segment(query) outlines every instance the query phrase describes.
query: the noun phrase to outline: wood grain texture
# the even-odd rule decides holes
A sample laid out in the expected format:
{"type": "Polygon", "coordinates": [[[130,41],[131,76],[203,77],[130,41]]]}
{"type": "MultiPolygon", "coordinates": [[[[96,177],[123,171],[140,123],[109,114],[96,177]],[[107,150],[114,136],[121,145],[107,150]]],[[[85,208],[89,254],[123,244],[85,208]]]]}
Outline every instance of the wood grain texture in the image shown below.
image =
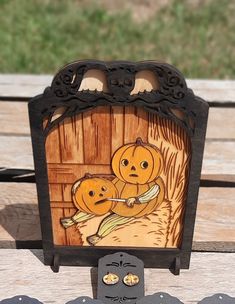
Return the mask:
{"type": "MultiPolygon", "coordinates": [[[[96,275],[97,269],[88,267],[65,267],[61,266],[60,272],[56,274],[51,271],[50,267],[42,265],[42,250],[0,250],[0,266],[1,274],[0,279],[1,293],[0,300],[20,294],[24,294],[36,298],[44,303],[48,303],[55,302],[59,304],[63,304],[80,296],[86,295],[92,297],[97,286],[96,275]]],[[[235,293],[234,281],[235,279],[235,253],[229,253],[223,254],[217,253],[192,253],[190,270],[182,270],[180,276],[175,276],[167,270],[161,269],[145,269],[145,296],[160,291],[166,292],[177,297],[185,304],[196,304],[205,297],[219,292],[228,294],[234,297],[235,293]]]]}
{"type": "Polygon", "coordinates": [[[56,127],[51,130],[46,139],[45,149],[46,151],[46,158],[48,163],[60,163],[61,161],[61,156],[60,141],[60,137],[59,128],[56,127]]]}
{"type": "MultiPolygon", "coordinates": [[[[0,74],[0,96],[31,97],[43,93],[44,89],[51,84],[53,77],[52,75],[27,75],[5,74],[0,74]]],[[[197,79],[186,79],[187,84],[189,88],[193,89],[195,94],[209,101],[213,100],[223,102],[229,100],[235,102],[235,80],[219,80],[197,79]]]]}
{"type": "Polygon", "coordinates": [[[77,179],[79,179],[85,175],[86,173],[99,174],[111,174],[111,170],[109,165],[95,165],[93,164],[89,165],[85,165],[65,164],[48,164],[48,173],[49,183],[53,183],[70,184],[74,183],[77,179]]]}
{"type": "Polygon", "coordinates": [[[41,240],[41,233],[39,215],[38,210],[36,190],[36,185],[34,184],[4,183],[0,183],[0,247],[15,246],[15,240],[41,240]]]}
{"type": "MultiPolygon", "coordinates": [[[[66,244],[69,245],[82,245],[82,237],[78,230],[77,230],[75,225],[74,225],[65,230],[66,238],[66,244]]],[[[70,217],[74,215],[76,211],[76,208],[72,207],[73,208],[65,208],[64,211],[64,216],[66,217],[70,217]]]]}
{"type": "Polygon", "coordinates": [[[124,144],[131,143],[135,142],[138,137],[141,137],[143,142],[147,142],[148,136],[148,113],[142,109],[141,108],[133,107],[125,107],[124,112],[124,144]]]}
{"type": "Polygon", "coordinates": [[[111,152],[112,156],[113,154],[118,148],[124,144],[124,118],[123,114],[124,112],[124,108],[122,107],[111,107],[111,124],[112,128],[111,131],[112,141],[111,152]]]}
{"type": "MultiPolygon", "coordinates": [[[[53,235],[53,241],[55,245],[66,245],[67,243],[66,232],[62,225],[60,223],[60,219],[66,216],[65,215],[64,209],[59,207],[60,208],[51,208],[52,225],[53,235]]],[[[79,233],[78,236],[79,238],[79,233]]]]}
{"type": "Polygon", "coordinates": [[[235,171],[235,159],[234,155],[235,147],[235,141],[233,140],[223,140],[217,139],[219,140],[210,140],[206,141],[205,146],[202,169],[202,174],[218,174],[223,175],[230,174],[234,175],[235,171]]]}
{"type": "Polygon", "coordinates": [[[99,107],[89,111],[83,113],[83,132],[84,140],[83,144],[84,154],[84,162],[88,164],[109,164],[111,157],[111,147],[110,143],[111,131],[111,122],[109,112],[110,114],[110,107],[99,107]]]}
{"type": "Polygon", "coordinates": [[[199,202],[197,212],[195,228],[194,233],[194,240],[200,242],[205,241],[205,237],[212,242],[213,241],[219,241],[235,242],[235,188],[200,188],[199,197],[199,202]]]}
{"type": "Polygon", "coordinates": [[[28,104],[25,102],[12,102],[2,101],[4,102],[0,102],[0,126],[1,134],[14,135],[12,134],[25,135],[29,135],[30,133],[29,121],[28,114],[28,104]]]}
{"type": "Polygon", "coordinates": [[[33,160],[32,151],[31,138],[28,136],[8,136],[0,135],[0,159],[1,167],[14,168],[34,169],[33,160]]]}
{"type": "MultiPolygon", "coordinates": [[[[235,229],[234,222],[235,212],[234,208],[235,188],[201,188],[199,194],[198,208],[195,227],[194,240],[194,250],[202,248],[204,243],[207,250],[216,250],[215,244],[221,244],[216,246],[219,248],[222,244],[230,242],[230,244],[227,250],[235,249],[235,237],[234,233],[235,229]],[[196,246],[198,242],[199,247],[196,246]]],[[[15,247],[15,240],[41,240],[41,236],[37,202],[36,187],[34,184],[4,183],[0,183],[0,191],[1,195],[0,202],[0,221],[1,225],[0,232],[0,247],[5,248],[10,246],[15,247]]],[[[71,201],[66,201],[64,207],[68,210],[72,212],[73,205],[71,201]]],[[[60,202],[54,202],[51,204],[58,204],[54,207],[59,207],[60,202]]],[[[223,249],[226,251],[226,247],[223,249]]]]}
{"type": "Polygon", "coordinates": [[[50,200],[56,202],[61,202],[63,199],[62,189],[62,185],[60,184],[49,184],[49,188],[50,200]]]}
{"type": "MultiPolygon", "coordinates": [[[[27,103],[23,102],[14,102],[0,101],[0,126],[1,134],[10,135],[29,135],[30,131],[29,126],[27,103]]],[[[210,108],[209,112],[208,125],[206,137],[209,139],[219,138],[222,139],[235,139],[235,108],[210,108]]],[[[118,131],[118,138],[122,137],[121,135],[123,131],[123,116],[122,118],[123,107],[113,107],[112,112],[114,116],[112,123],[112,132],[114,139],[116,134],[118,131]]],[[[112,146],[112,152],[121,145],[121,140],[113,139],[112,146]]],[[[75,127],[78,126],[76,122],[75,127]]]]}
{"type": "MultiPolygon", "coordinates": [[[[83,137],[83,129],[82,116],[81,114],[73,117],[68,117],[64,119],[62,123],[60,123],[59,131],[60,135],[60,142],[61,158],[61,162],[64,163],[75,163],[80,164],[84,162],[83,137]]],[[[55,162],[57,161],[52,161],[55,162]]]]}

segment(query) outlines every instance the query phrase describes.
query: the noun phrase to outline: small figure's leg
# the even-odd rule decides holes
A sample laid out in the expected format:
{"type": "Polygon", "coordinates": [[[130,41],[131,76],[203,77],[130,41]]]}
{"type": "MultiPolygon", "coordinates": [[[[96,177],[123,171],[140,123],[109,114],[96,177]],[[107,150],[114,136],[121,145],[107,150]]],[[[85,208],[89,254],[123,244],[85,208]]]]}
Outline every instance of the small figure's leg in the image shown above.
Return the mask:
{"type": "Polygon", "coordinates": [[[89,219],[93,218],[95,216],[94,214],[90,214],[79,211],[78,211],[71,217],[65,217],[60,219],[61,223],[65,229],[75,224],[80,223],[89,219]]]}
{"type": "Polygon", "coordinates": [[[113,231],[118,227],[130,222],[136,218],[132,217],[126,217],[120,216],[116,214],[112,214],[103,219],[98,229],[97,233],[88,237],[87,236],[87,240],[90,245],[94,245],[100,241],[103,238],[109,234],[113,231]]]}

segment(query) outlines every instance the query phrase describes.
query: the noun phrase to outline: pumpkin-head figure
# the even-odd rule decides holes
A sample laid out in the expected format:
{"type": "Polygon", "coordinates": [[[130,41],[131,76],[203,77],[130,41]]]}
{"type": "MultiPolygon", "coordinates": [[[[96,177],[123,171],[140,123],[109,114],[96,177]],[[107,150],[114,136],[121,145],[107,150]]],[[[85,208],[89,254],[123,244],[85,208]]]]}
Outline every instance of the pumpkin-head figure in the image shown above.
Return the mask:
{"type": "Polygon", "coordinates": [[[143,142],[141,138],[137,138],[136,142],[124,145],[117,150],[113,156],[112,161],[112,167],[113,171],[118,178],[123,181],[132,184],[144,184],[149,183],[155,179],[160,173],[162,169],[163,165],[163,160],[161,152],[154,146],[143,142]]]}
{"type": "Polygon", "coordinates": [[[92,175],[85,175],[85,177],[75,182],[72,188],[72,199],[77,209],[90,214],[103,215],[110,211],[114,203],[115,202],[106,201],[105,198],[113,198],[117,197],[117,190],[114,184],[110,181],[106,179],[98,177],[92,177],[92,175]],[[102,202],[100,201],[104,202],[98,205],[97,202],[102,202]]]}

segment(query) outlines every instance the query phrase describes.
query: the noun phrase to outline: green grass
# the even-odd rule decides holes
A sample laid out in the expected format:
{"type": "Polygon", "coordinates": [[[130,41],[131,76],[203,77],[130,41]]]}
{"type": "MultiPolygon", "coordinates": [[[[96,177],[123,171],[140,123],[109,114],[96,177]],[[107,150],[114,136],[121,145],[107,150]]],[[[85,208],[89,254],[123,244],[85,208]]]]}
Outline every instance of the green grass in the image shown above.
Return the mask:
{"type": "Polygon", "coordinates": [[[79,1],[73,0],[56,0],[52,1],[46,0],[0,0],[0,73],[55,73],[58,68],[69,62],[79,59],[95,58],[105,60],[111,60],[120,59],[137,61],[147,59],[155,59],[173,64],[188,77],[209,78],[235,78],[235,2],[228,0],[219,0],[209,1],[195,9],[183,1],[177,1],[163,9],[150,19],[143,22],[135,22],[129,12],[110,13],[93,5],[88,7],[79,5],[79,1]]]}

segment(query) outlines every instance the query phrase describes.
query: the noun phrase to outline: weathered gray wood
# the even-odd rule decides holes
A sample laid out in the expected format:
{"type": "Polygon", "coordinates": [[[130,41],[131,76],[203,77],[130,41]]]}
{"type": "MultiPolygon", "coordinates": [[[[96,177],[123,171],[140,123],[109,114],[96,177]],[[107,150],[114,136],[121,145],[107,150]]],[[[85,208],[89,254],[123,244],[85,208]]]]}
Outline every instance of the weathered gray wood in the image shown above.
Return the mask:
{"type": "Polygon", "coordinates": [[[199,199],[197,211],[196,221],[194,233],[194,241],[201,242],[219,242],[217,241],[226,242],[234,242],[234,249],[235,247],[235,188],[200,188],[199,195],[199,199]]]}
{"type": "MultiPolygon", "coordinates": [[[[4,134],[9,135],[13,134],[24,135],[29,135],[30,131],[29,126],[29,122],[27,104],[26,102],[12,102],[2,101],[0,104],[0,134],[4,134]]],[[[207,132],[207,136],[206,137],[211,139],[215,138],[226,139],[235,139],[235,108],[210,108],[207,132]]]]}
{"type": "Polygon", "coordinates": [[[224,140],[220,139],[216,140],[212,140],[208,139],[210,140],[206,140],[204,153],[203,160],[202,173],[203,175],[212,174],[221,174],[219,175],[226,174],[234,174],[235,172],[235,159],[234,155],[235,147],[235,141],[233,140],[224,140]]]}
{"type": "Polygon", "coordinates": [[[0,201],[0,248],[16,247],[15,240],[22,241],[28,241],[41,240],[41,235],[39,215],[37,202],[36,189],[36,184],[18,183],[0,183],[0,194],[1,192],[0,201]]]}
{"type": "Polygon", "coordinates": [[[220,101],[218,102],[230,101],[234,102],[235,100],[235,81],[233,80],[217,80],[197,79],[186,79],[188,87],[192,89],[193,90],[195,94],[208,101],[220,101]]]}
{"type": "MultiPolygon", "coordinates": [[[[225,241],[226,242],[218,241],[220,242],[215,241],[209,242],[203,242],[194,241],[193,243],[192,250],[195,252],[217,252],[224,253],[222,252],[231,253],[235,253],[235,251],[234,240],[233,242],[229,242],[225,241]]],[[[39,248],[38,246],[37,248],[39,248]]]]}
{"type": "Polygon", "coordinates": [[[208,139],[235,139],[235,108],[212,108],[212,106],[209,110],[209,114],[208,121],[206,137],[208,139]]]}
{"type": "Polygon", "coordinates": [[[29,121],[28,114],[28,103],[26,102],[11,102],[3,101],[1,102],[0,103],[0,134],[9,135],[29,135],[30,133],[29,121]]]}
{"type": "Polygon", "coordinates": [[[1,167],[14,168],[19,168],[32,169],[34,168],[33,163],[32,151],[31,140],[29,136],[1,136],[0,134],[0,151],[1,167]]]}
{"type": "MultiPolygon", "coordinates": [[[[6,96],[31,97],[42,93],[46,87],[50,85],[53,77],[50,75],[26,75],[4,74],[0,74],[0,96],[6,96]]],[[[213,100],[222,102],[227,101],[235,101],[235,81],[231,80],[220,80],[188,79],[187,81],[188,87],[194,90],[195,94],[209,101],[213,101],[213,100]]]]}
{"type": "MultiPolygon", "coordinates": [[[[42,250],[9,250],[0,250],[0,268],[1,274],[0,278],[1,294],[1,299],[16,295],[23,294],[36,298],[44,303],[55,302],[59,304],[64,304],[68,301],[84,295],[93,297],[93,293],[92,286],[95,292],[97,282],[95,278],[96,268],[92,272],[90,267],[61,267],[58,274],[53,273],[49,267],[42,264],[42,250]],[[91,273],[94,274],[91,280],[91,273]]],[[[235,253],[229,253],[223,254],[217,253],[192,253],[191,264],[190,270],[182,270],[180,276],[174,276],[168,270],[160,269],[145,269],[145,296],[160,291],[166,292],[179,298],[183,303],[188,304],[196,303],[205,297],[220,292],[235,297],[235,288],[234,284],[235,278],[235,253]]]]}
{"type": "Polygon", "coordinates": [[[50,85],[53,77],[50,75],[30,75],[4,74],[0,74],[0,96],[10,96],[27,97],[31,97],[40,94],[42,94],[45,88],[50,85]]]}
{"type": "MultiPolygon", "coordinates": [[[[201,188],[200,190],[194,237],[194,250],[215,250],[223,247],[223,251],[228,251],[235,250],[235,223],[234,219],[235,209],[234,199],[235,195],[235,188],[201,188]],[[229,243],[228,249],[225,242],[229,243]]],[[[4,183],[0,183],[0,191],[1,195],[0,202],[0,248],[15,248],[15,240],[21,241],[26,240],[30,241],[41,240],[40,226],[39,221],[36,191],[36,187],[34,184],[4,183]]]]}

